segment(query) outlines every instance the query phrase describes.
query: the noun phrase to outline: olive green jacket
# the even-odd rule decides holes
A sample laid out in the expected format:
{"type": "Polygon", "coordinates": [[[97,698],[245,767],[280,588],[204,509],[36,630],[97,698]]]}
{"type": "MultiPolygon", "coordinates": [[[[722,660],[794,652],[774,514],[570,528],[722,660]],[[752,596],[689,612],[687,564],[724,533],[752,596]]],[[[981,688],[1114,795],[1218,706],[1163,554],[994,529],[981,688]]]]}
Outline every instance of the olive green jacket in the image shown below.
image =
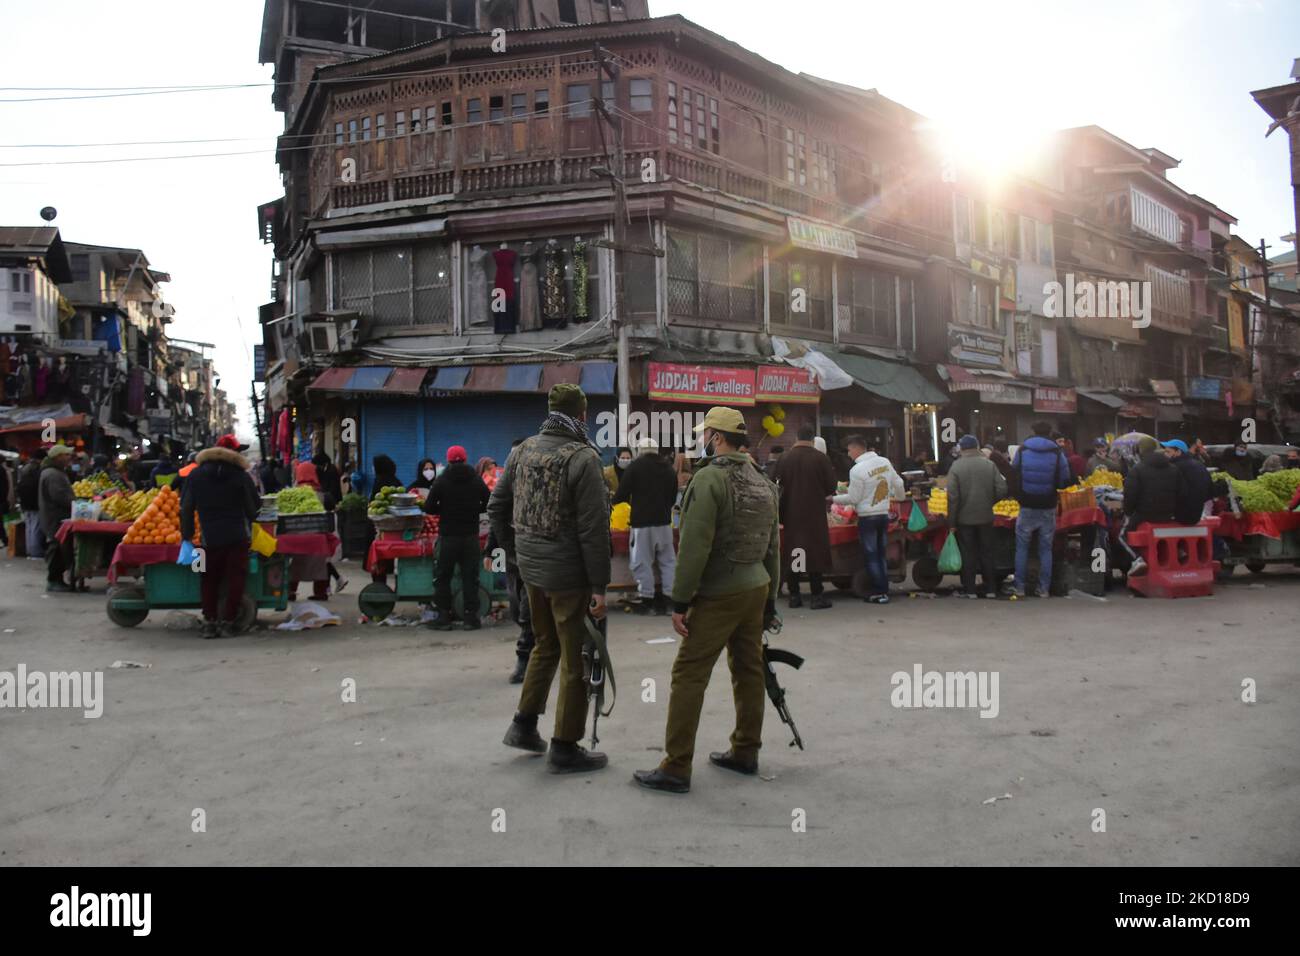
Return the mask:
{"type": "MultiPolygon", "coordinates": [[[[780,539],[779,514],[774,506],[767,553],[764,561],[746,565],[734,565],[727,557],[727,546],[733,518],[733,501],[726,471],[710,464],[697,469],[684,494],[680,522],[679,544],[672,597],[675,611],[683,614],[697,595],[713,597],[737,593],[768,585],[770,599],[775,601],[780,581],[779,544],[780,539]]],[[[748,456],[741,453],[731,453],[725,457],[753,465],[748,456]]]]}

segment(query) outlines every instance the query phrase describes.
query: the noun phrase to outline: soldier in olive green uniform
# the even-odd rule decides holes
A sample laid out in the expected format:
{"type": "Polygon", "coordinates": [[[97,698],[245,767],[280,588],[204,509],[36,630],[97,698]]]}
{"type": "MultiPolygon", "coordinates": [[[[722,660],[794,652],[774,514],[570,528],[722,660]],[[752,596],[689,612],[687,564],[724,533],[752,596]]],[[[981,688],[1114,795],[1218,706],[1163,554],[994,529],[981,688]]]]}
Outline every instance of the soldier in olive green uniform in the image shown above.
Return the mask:
{"type": "Polygon", "coordinates": [[[581,653],[586,634],[585,614],[603,618],[610,570],[609,503],[598,453],[588,439],[585,420],[587,400],[578,385],[556,384],[548,398],[550,413],[539,432],[512,451],[487,506],[492,532],[518,570],[526,587],[536,642],[525,674],[518,710],[503,741],[508,746],[539,753],[548,747],[537,731],[537,718],[543,711],[558,667],[560,675],[554,731],[547,760],[550,773],[594,771],[607,765],[605,754],[584,751],[577,742],[584,736],[588,697],[581,653]]]}
{"type": "Polygon", "coordinates": [[[745,435],[744,417],[735,409],[714,406],[698,429],[712,459],[696,471],[683,497],[677,567],[673,585],[673,625],[683,639],[673,667],[664,758],[656,770],[634,772],[636,783],[651,789],[683,793],[689,790],[696,736],[705,690],[719,654],[726,648],[734,692],[736,723],[728,752],[709,754],[714,765],[746,774],[756,774],[766,692],[761,638],[766,621],[774,615],[779,579],[779,524],[776,488],[739,449],[745,435]]]}

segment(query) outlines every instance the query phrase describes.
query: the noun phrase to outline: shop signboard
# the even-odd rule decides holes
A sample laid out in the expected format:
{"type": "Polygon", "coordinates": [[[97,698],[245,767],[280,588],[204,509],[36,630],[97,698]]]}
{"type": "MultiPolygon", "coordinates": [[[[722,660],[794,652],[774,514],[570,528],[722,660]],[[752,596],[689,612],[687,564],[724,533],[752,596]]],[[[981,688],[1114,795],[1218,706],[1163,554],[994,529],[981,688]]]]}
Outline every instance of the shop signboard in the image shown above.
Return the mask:
{"type": "Polygon", "coordinates": [[[1055,414],[1075,414],[1077,410],[1077,391],[1073,388],[1034,387],[1033,410],[1037,412],[1055,414]]]}
{"type": "Polygon", "coordinates": [[[87,340],[59,339],[56,344],[59,349],[80,355],[93,356],[106,349],[107,342],[99,340],[87,340]]]}
{"type": "Polygon", "coordinates": [[[789,216],[787,222],[791,243],[796,247],[858,259],[855,237],[851,232],[831,226],[789,216]]]}
{"type": "Polygon", "coordinates": [[[754,369],[712,366],[686,365],[650,362],[648,366],[648,393],[652,400],[713,405],[752,406],[756,404],[755,394],[756,380],[754,369]]]}
{"type": "Polygon", "coordinates": [[[254,381],[264,381],[266,368],[265,347],[263,344],[254,345],[254,381]]]}
{"type": "Polygon", "coordinates": [[[774,402],[816,404],[820,401],[820,390],[809,370],[788,366],[760,366],[757,371],[755,398],[759,402],[774,402]]]}
{"type": "Polygon", "coordinates": [[[1005,343],[1003,339],[994,335],[965,330],[949,326],[949,355],[955,360],[962,363],[1002,368],[1004,360],[1005,343]]]}
{"type": "Polygon", "coordinates": [[[1221,396],[1221,379],[1206,377],[1192,377],[1188,379],[1189,397],[1196,399],[1218,401],[1221,396]]]}
{"type": "Polygon", "coordinates": [[[888,419],[874,418],[850,413],[832,412],[827,423],[832,427],[875,429],[888,429],[894,427],[892,422],[888,419]]]}

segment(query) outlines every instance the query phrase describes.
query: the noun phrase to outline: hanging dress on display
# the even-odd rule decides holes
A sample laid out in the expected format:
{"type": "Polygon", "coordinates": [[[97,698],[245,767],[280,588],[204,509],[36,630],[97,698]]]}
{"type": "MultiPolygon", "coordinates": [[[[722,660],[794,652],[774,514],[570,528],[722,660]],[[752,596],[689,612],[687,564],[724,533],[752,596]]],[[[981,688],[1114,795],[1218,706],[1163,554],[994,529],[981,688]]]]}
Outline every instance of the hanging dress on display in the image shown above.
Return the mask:
{"type": "Polygon", "coordinates": [[[517,330],[517,302],[514,271],[518,255],[507,247],[493,252],[492,256],[496,264],[495,278],[490,297],[494,332],[498,334],[514,334],[517,330]],[[497,301],[503,300],[504,310],[498,311],[497,301]]]}
{"type": "Polygon", "coordinates": [[[488,271],[492,263],[490,253],[476,245],[470,253],[469,266],[470,268],[467,311],[468,327],[485,327],[491,323],[488,271]]]}
{"type": "Polygon", "coordinates": [[[544,255],[543,298],[543,313],[548,324],[562,328],[566,321],[564,281],[564,253],[560,246],[552,240],[548,243],[544,255]]]}
{"type": "Polygon", "coordinates": [[[519,298],[519,331],[534,331],[542,328],[541,311],[539,292],[539,279],[538,256],[531,243],[526,243],[520,259],[519,298]]]}
{"type": "Polygon", "coordinates": [[[575,322],[585,322],[589,319],[588,296],[588,281],[589,277],[587,255],[587,243],[576,237],[572,248],[573,264],[573,314],[575,322]]]}

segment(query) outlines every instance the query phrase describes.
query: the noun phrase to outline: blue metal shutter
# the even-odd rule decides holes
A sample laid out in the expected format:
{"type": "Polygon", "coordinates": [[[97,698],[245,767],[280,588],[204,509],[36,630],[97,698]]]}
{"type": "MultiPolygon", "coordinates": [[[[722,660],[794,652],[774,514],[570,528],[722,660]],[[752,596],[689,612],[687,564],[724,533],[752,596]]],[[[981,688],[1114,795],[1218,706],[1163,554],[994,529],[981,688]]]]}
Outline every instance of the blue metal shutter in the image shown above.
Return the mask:
{"type": "Polygon", "coordinates": [[[515,438],[526,438],[536,434],[547,413],[546,396],[536,394],[527,396],[488,395],[437,399],[425,403],[424,435],[428,456],[445,464],[446,449],[452,445],[461,445],[466,449],[469,463],[474,466],[482,456],[492,457],[498,464],[504,464],[515,438]]]}
{"type": "Polygon", "coordinates": [[[384,402],[380,401],[368,401],[363,404],[362,427],[362,452],[365,472],[369,482],[368,491],[371,496],[375,493],[373,458],[384,453],[396,462],[398,480],[404,486],[414,481],[419,460],[425,456],[423,433],[418,421],[423,417],[422,403],[411,401],[384,402]]]}

